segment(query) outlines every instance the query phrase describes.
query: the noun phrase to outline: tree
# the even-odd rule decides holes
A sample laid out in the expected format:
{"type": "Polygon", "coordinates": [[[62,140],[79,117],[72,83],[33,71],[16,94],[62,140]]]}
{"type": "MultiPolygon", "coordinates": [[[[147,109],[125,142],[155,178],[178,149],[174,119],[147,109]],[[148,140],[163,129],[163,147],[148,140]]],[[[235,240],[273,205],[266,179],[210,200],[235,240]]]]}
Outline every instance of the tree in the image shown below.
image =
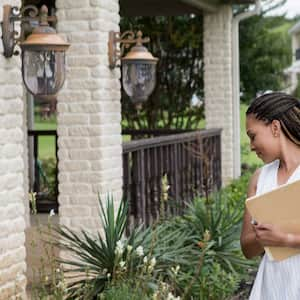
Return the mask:
{"type": "MultiPolygon", "coordinates": [[[[151,37],[151,43],[146,47],[159,59],[157,75],[157,84],[153,93],[140,111],[136,109],[126,94],[122,91],[123,128],[133,128],[137,129],[146,128],[179,128],[186,129],[199,127],[199,123],[204,116],[204,107],[191,106],[191,98],[195,95],[203,100],[203,17],[191,15],[176,17],[149,17],[121,18],[121,31],[129,29],[136,31],[141,28],[145,36],[151,37]]],[[[241,89],[243,93],[243,100],[248,101],[260,91],[281,89],[283,82],[283,70],[291,61],[291,45],[287,30],[291,23],[283,17],[271,17],[266,15],[272,10],[284,4],[287,0],[263,0],[263,10],[262,14],[243,21],[240,25],[240,51],[241,73],[241,89]]],[[[239,5],[233,7],[234,15],[249,10],[249,5],[239,5]]]]}
{"type": "MultiPolygon", "coordinates": [[[[242,101],[247,102],[261,92],[268,90],[280,90],[284,88],[285,83],[283,71],[291,62],[292,57],[291,42],[288,30],[293,24],[294,20],[289,20],[284,16],[271,16],[270,13],[275,9],[284,5],[287,0],[262,0],[262,10],[261,14],[245,20],[240,23],[240,75],[241,83],[242,101]]],[[[234,6],[235,15],[249,9],[249,5],[234,6]]]]}
{"type": "Polygon", "coordinates": [[[140,129],[143,128],[196,128],[203,117],[203,107],[191,106],[191,99],[193,95],[197,95],[201,99],[203,95],[203,67],[202,32],[203,25],[202,16],[181,16],[179,17],[148,17],[122,18],[121,23],[121,29],[142,30],[144,35],[151,37],[151,42],[146,46],[153,55],[159,58],[157,69],[157,82],[156,87],[153,93],[140,111],[136,110],[128,97],[123,91],[122,97],[123,127],[140,129]]]}
{"type": "Polygon", "coordinates": [[[245,20],[240,25],[240,64],[241,84],[242,100],[248,102],[251,98],[255,97],[258,92],[262,92],[268,90],[280,90],[284,88],[284,80],[283,71],[292,61],[291,41],[287,31],[293,23],[282,16],[271,17],[263,15],[255,16],[245,20]]]}

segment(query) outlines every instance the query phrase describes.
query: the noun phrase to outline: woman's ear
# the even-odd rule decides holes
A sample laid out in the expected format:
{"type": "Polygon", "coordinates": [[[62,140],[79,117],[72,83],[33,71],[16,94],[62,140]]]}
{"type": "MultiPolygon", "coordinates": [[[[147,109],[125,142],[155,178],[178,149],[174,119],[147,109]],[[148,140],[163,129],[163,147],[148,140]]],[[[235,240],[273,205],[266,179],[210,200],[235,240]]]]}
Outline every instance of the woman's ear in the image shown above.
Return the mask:
{"type": "Polygon", "coordinates": [[[271,124],[271,130],[274,137],[279,137],[280,135],[281,129],[281,125],[279,120],[273,120],[271,124]]]}

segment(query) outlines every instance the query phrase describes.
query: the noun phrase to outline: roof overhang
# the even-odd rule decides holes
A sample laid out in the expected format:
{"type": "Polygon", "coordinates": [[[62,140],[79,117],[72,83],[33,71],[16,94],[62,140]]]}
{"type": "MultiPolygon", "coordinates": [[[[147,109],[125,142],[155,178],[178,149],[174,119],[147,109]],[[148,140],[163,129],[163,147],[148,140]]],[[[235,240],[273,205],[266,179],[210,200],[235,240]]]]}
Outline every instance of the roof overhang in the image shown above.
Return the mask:
{"type": "Polygon", "coordinates": [[[300,22],[298,22],[289,30],[289,34],[298,34],[300,31],[300,22]]]}
{"type": "Polygon", "coordinates": [[[123,16],[172,16],[190,14],[195,14],[212,13],[217,11],[221,5],[226,4],[251,4],[255,3],[255,0],[120,0],[121,14],[123,16]]]}

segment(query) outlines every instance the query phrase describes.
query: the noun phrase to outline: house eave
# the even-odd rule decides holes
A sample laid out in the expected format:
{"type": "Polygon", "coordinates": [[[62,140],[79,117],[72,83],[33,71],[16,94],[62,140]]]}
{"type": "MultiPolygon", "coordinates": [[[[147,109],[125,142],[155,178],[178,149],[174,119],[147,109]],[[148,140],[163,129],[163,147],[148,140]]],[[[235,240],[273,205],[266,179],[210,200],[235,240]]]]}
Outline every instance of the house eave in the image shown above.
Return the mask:
{"type": "Polygon", "coordinates": [[[212,13],[217,11],[221,5],[228,4],[251,4],[255,3],[255,0],[162,0],[120,0],[120,7],[121,15],[126,16],[173,16],[189,14],[195,14],[212,13]]]}
{"type": "Polygon", "coordinates": [[[289,31],[288,30],[289,34],[295,34],[300,32],[300,22],[296,23],[289,31]]]}

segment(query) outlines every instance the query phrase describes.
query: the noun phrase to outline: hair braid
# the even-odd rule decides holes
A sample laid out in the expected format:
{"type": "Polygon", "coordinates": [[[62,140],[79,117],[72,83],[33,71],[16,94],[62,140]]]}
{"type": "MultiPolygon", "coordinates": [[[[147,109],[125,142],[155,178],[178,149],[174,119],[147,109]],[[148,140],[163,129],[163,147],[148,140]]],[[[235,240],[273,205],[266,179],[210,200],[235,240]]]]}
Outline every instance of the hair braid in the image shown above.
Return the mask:
{"type": "Polygon", "coordinates": [[[278,92],[271,93],[265,94],[253,100],[247,110],[246,115],[254,114],[257,119],[265,122],[270,123],[274,120],[280,121],[282,129],[285,135],[294,143],[300,146],[300,101],[296,98],[290,95],[284,93],[278,92]]]}

